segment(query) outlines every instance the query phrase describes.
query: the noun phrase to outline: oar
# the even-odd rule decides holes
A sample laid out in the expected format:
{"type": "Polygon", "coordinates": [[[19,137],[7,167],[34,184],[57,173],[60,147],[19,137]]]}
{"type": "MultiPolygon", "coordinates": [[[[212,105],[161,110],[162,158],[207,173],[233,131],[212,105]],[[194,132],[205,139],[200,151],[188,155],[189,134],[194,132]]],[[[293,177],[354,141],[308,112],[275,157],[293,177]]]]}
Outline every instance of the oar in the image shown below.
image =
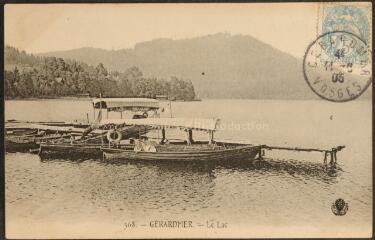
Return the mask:
{"type": "Polygon", "coordinates": [[[99,111],[99,113],[97,119],[88,127],[83,131],[82,136],[83,137],[87,135],[94,130],[98,128],[99,128],[99,124],[102,118],[102,111],[99,111]]]}

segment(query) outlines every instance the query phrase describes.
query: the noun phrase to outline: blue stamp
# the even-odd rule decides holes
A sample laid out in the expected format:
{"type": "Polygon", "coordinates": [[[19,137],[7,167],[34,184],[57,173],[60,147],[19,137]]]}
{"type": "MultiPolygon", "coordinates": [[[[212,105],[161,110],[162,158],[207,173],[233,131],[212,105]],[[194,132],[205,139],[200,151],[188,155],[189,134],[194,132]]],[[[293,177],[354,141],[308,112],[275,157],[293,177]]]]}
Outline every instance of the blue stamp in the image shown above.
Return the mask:
{"type": "MultiPolygon", "coordinates": [[[[344,5],[334,5],[330,6],[324,6],[323,11],[322,34],[333,32],[340,31],[351,33],[361,40],[366,44],[367,44],[369,36],[369,22],[365,8],[361,8],[356,6],[344,5]]],[[[345,62],[359,63],[359,61],[363,61],[363,56],[359,57],[356,52],[348,53],[341,53],[338,51],[343,51],[343,46],[337,44],[341,43],[347,44],[349,48],[351,45],[356,44],[349,39],[347,41],[343,40],[338,41],[337,39],[332,38],[332,35],[326,35],[322,40],[324,41],[326,46],[324,49],[328,56],[334,59],[345,62]],[[341,54],[346,56],[344,60],[344,58],[336,57],[341,54]]]]}
{"type": "Polygon", "coordinates": [[[367,44],[368,39],[369,35],[369,24],[366,13],[364,9],[354,6],[340,5],[336,5],[338,6],[325,7],[323,11],[324,17],[322,28],[322,34],[329,32],[340,31],[344,31],[349,32],[357,36],[361,39],[367,44]]]}

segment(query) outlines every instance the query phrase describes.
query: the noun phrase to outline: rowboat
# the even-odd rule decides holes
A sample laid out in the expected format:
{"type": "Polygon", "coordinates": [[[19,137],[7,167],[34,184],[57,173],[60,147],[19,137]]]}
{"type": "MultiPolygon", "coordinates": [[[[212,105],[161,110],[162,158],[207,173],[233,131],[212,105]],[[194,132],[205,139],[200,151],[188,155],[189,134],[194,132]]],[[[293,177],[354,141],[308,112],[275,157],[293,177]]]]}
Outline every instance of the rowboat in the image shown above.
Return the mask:
{"type": "Polygon", "coordinates": [[[104,159],[109,160],[119,160],[164,161],[221,161],[246,160],[254,160],[260,151],[260,146],[233,144],[227,144],[220,142],[216,142],[212,145],[209,145],[208,142],[200,142],[198,143],[194,143],[187,147],[183,145],[179,145],[178,143],[171,143],[167,146],[157,145],[155,152],[135,151],[130,146],[127,148],[102,148],[104,155],[104,159]]]}
{"type": "MultiPolygon", "coordinates": [[[[158,142],[150,140],[146,138],[140,139],[134,139],[133,143],[125,146],[117,145],[102,147],[104,159],[109,160],[124,160],[147,161],[229,161],[246,159],[251,161],[261,154],[261,147],[256,145],[235,143],[227,143],[214,140],[214,133],[217,129],[220,121],[219,119],[197,119],[175,118],[160,118],[158,119],[140,119],[136,121],[132,120],[125,121],[129,125],[148,126],[158,131],[161,131],[162,138],[158,142]],[[166,137],[166,129],[171,128],[179,129],[185,132],[186,140],[177,140],[169,141],[166,137]],[[208,141],[194,141],[193,136],[193,131],[200,131],[208,133],[208,141]]],[[[101,124],[107,124],[111,123],[115,125],[125,123],[120,120],[105,121],[101,124]]]]}

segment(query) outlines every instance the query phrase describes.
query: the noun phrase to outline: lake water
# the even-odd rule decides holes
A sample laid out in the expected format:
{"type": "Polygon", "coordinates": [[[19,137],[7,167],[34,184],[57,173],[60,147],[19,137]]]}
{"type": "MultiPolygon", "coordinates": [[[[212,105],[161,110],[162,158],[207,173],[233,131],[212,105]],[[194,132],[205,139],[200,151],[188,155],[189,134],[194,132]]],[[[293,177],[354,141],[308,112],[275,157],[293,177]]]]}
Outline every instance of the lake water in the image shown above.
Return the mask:
{"type": "MultiPolygon", "coordinates": [[[[338,170],[334,173],[327,173],[322,170],[323,155],[319,153],[295,153],[283,151],[266,151],[267,165],[256,167],[247,162],[230,165],[217,165],[182,163],[107,163],[97,159],[82,161],[63,159],[42,160],[36,155],[21,153],[7,153],[5,157],[6,207],[6,233],[8,237],[25,238],[67,238],[100,238],[169,237],[263,237],[282,236],[286,237],[351,236],[370,237],[372,230],[372,106],[370,101],[354,101],[346,103],[333,103],[325,101],[233,100],[205,100],[201,102],[172,102],[172,113],[174,117],[217,117],[222,119],[222,130],[215,135],[217,139],[236,139],[258,144],[277,146],[291,146],[329,148],[345,144],[345,149],[338,153],[338,170]],[[193,229],[156,229],[149,226],[151,220],[185,220],[193,222],[193,229]],[[335,216],[331,210],[332,202],[341,197],[350,205],[346,216],[335,216]],[[206,223],[212,220],[227,223],[227,228],[208,228],[206,223]],[[135,221],[136,228],[126,228],[125,223],[135,221]]],[[[45,101],[6,101],[5,106],[5,118],[32,121],[69,121],[75,119],[86,119],[86,113],[92,118],[92,110],[90,101],[49,100],[45,101]]],[[[170,112],[166,110],[165,115],[169,116],[170,112]]]]}

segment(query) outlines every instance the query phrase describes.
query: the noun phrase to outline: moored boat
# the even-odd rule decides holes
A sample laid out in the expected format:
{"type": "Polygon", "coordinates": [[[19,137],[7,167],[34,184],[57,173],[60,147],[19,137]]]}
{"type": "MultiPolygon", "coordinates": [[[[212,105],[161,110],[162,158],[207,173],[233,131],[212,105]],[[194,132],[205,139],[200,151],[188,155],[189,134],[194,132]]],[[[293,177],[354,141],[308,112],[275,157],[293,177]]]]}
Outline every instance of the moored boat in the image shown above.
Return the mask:
{"type": "Polygon", "coordinates": [[[123,148],[110,148],[104,147],[102,150],[104,154],[104,158],[108,160],[130,160],[163,161],[217,161],[248,160],[252,160],[256,158],[260,151],[260,146],[248,145],[238,145],[226,144],[219,142],[215,142],[213,146],[208,147],[208,142],[192,143],[189,148],[182,147],[175,143],[171,143],[166,146],[158,145],[160,146],[155,146],[156,152],[136,151],[128,147],[127,149],[123,148]]]}
{"type": "MultiPolygon", "coordinates": [[[[133,143],[125,146],[115,145],[101,148],[104,158],[108,160],[125,160],[158,161],[229,161],[246,159],[251,160],[260,155],[261,147],[259,146],[248,144],[226,143],[214,140],[214,133],[217,129],[220,121],[217,119],[199,119],[165,118],[157,119],[139,119],[138,121],[128,120],[125,124],[134,125],[143,125],[152,127],[157,130],[161,131],[162,137],[159,142],[148,140],[147,138],[135,139],[133,143]],[[183,130],[186,134],[186,139],[169,141],[166,137],[166,129],[173,128],[183,130]],[[194,141],[193,136],[193,130],[206,132],[208,135],[208,141],[194,141]]],[[[122,124],[122,120],[117,120],[110,122],[113,124],[122,124]]],[[[109,124],[109,121],[101,123],[104,124],[109,124]]]]}
{"type": "Polygon", "coordinates": [[[102,156],[101,145],[99,144],[89,144],[85,143],[85,144],[76,143],[72,144],[66,143],[54,143],[48,142],[50,143],[41,143],[37,149],[33,150],[38,153],[41,158],[55,157],[70,158],[81,158],[85,159],[98,158],[102,156]]]}
{"type": "MultiPolygon", "coordinates": [[[[6,151],[10,152],[15,151],[23,152],[37,148],[39,144],[50,145],[50,148],[56,148],[56,152],[60,149],[59,145],[63,146],[70,145],[78,146],[77,151],[85,145],[96,144],[97,148],[100,148],[102,140],[107,141],[106,135],[110,134],[110,126],[100,127],[98,125],[102,118],[102,112],[106,112],[107,120],[110,112],[119,112],[122,120],[124,113],[130,115],[125,117],[140,119],[141,118],[158,117],[159,113],[159,103],[156,99],[138,98],[99,98],[92,100],[95,121],[91,123],[87,122],[24,122],[14,120],[6,122],[5,127],[6,133],[5,137],[6,151]],[[70,144],[73,140],[74,144],[70,144]]],[[[149,128],[142,126],[124,126],[117,129],[119,131],[117,137],[111,141],[118,141],[141,135],[148,132],[149,128]]]]}

